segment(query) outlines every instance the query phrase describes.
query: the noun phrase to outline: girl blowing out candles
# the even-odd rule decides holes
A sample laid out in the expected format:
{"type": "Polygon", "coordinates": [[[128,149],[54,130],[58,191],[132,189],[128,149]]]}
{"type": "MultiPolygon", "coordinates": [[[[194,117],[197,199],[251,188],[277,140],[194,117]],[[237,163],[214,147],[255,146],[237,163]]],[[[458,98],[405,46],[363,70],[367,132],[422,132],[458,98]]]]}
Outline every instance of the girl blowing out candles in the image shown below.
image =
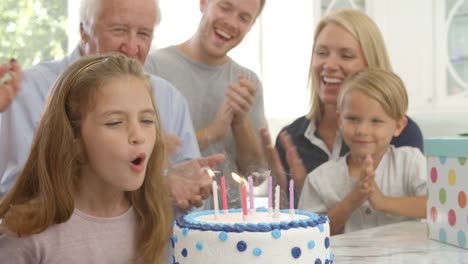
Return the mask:
{"type": "Polygon", "coordinates": [[[31,151],[25,166],[19,175],[14,186],[0,202],[0,259],[15,263],[162,263],[171,231],[172,209],[169,194],[164,184],[163,167],[165,149],[157,109],[154,105],[150,90],[150,83],[139,62],[119,54],[82,58],[65,70],[55,83],[36,133],[31,151]]]}

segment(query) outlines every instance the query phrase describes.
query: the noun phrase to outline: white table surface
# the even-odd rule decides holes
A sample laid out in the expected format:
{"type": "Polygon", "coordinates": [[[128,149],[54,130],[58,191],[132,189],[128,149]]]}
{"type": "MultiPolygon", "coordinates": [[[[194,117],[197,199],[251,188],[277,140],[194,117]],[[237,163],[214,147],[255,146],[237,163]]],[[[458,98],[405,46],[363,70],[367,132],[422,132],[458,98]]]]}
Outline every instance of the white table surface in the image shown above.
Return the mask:
{"type": "Polygon", "coordinates": [[[468,250],[436,241],[427,238],[427,228],[425,222],[413,221],[394,224],[333,236],[331,238],[331,247],[335,256],[333,264],[363,263],[377,263],[381,264],[392,263],[432,263],[468,264],[468,250]]]}

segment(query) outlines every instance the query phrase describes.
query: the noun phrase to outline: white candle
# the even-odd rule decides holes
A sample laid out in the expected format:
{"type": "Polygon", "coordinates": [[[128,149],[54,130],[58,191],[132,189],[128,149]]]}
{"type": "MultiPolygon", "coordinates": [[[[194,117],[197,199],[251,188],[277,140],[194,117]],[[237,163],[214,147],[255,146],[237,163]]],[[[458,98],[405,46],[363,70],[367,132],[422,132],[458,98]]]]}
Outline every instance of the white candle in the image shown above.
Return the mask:
{"type": "Polygon", "coordinates": [[[294,181],[291,179],[289,183],[289,190],[290,194],[289,198],[290,202],[289,212],[291,216],[293,216],[295,215],[294,202],[294,181]]]}
{"type": "Polygon", "coordinates": [[[249,193],[249,199],[250,207],[250,211],[255,211],[254,202],[254,195],[253,180],[252,176],[250,176],[248,177],[249,193]]]}
{"type": "Polygon", "coordinates": [[[280,199],[280,188],[278,184],[275,188],[275,205],[274,216],[272,217],[278,218],[279,216],[280,199]]]}
{"type": "Polygon", "coordinates": [[[214,209],[214,213],[215,219],[218,219],[219,211],[218,198],[217,189],[218,191],[217,182],[215,181],[213,181],[212,185],[213,197],[214,209]]]}
{"type": "Polygon", "coordinates": [[[270,214],[273,210],[272,195],[272,176],[269,176],[268,179],[268,211],[270,214]]]}

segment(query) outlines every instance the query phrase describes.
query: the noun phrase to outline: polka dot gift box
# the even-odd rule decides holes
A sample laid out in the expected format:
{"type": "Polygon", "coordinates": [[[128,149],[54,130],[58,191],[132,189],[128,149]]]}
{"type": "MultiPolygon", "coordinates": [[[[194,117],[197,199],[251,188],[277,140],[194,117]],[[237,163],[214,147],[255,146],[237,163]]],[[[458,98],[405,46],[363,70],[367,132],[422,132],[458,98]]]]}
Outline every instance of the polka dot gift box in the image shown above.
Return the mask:
{"type": "Polygon", "coordinates": [[[247,220],[242,218],[242,209],[230,209],[228,214],[214,215],[213,211],[193,212],[176,220],[172,240],[173,254],[173,263],[185,264],[209,264],[213,263],[234,264],[282,264],[286,263],[309,264],[331,264],[334,260],[334,256],[331,250],[329,230],[329,221],[326,216],[298,210],[292,216],[288,210],[281,210],[276,217],[265,208],[256,208],[255,212],[250,212],[247,220]]]}
{"type": "Polygon", "coordinates": [[[468,249],[468,209],[467,205],[468,183],[468,138],[430,138],[425,140],[424,144],[425,152],[427,158],[428,176],[427,186],[428,190],[427,210],[428,236],[431,239],[436,240],[463,248],[468,249]]]}

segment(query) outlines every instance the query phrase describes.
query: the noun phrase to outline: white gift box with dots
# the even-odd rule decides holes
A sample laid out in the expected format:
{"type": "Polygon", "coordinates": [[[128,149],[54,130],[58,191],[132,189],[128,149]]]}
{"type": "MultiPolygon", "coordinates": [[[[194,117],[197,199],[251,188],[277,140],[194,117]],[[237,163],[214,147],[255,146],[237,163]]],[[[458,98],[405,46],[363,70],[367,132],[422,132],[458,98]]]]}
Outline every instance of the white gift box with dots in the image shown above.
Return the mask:
{"type": "Polygon", "coordinates": [[[461,137],[459,138],[429,138],[424,141],[425,154],[427,158],[427,166],[428,170],[427,187],[428,191],[427,208],[428,238],[463,248],[468,249],[468,209],[467,204],[468,182],[468,137],[461,137]]]}

